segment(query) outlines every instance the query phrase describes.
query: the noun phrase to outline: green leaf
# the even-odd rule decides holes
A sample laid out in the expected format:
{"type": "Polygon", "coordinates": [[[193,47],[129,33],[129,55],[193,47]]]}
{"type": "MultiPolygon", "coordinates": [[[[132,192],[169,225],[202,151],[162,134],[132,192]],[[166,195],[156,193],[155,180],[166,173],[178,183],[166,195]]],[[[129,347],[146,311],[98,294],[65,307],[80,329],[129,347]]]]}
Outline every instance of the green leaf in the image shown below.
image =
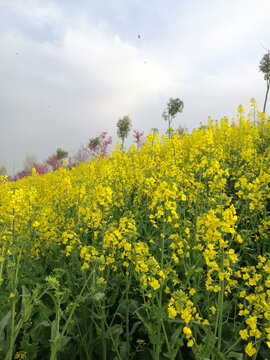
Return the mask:
{"type": "Polygon", "coordinates": [[[140,324],[141,326],[141,321],[137,321],[133,323],[131,331],[129,332],[130,336],[132,336],[138,327],[140,324]]]}
{"type": "Polygon", "coordinates": [[[5,334],[4,330],[5,328],[9,323],[11,316],[11,311],[9,311],[6,315],[0,322],[0,351],[2,351],[4,349],[5,345],[5,334]]]}
{"type": "Polygon", "coordinates": [[[29,359],[36,359],[38,348],[38,341],[33,342],[28,333],[25,333],[22,338],[21,342],[20,343],[20,347],[25,350],[27,354],[29,359]]]}
{"type": "Polygon", "coordinates": [[[243,358],[243,353],[237,353],[233,351],[231,351],[228,355],[229,359],[232,358],[236,358],[238,360],[242,360],[243,358]]]}
{"type": "Polygon", "coordinates": [[[98,301],[102,299],[105,295],[105,293],[97,292],[97,293],[93,295],[93,299],[94,301],[98,301]]]}
{"type": "Polygon", "coordinates": [[[60,351],[64,349],[71,339],[71,337],[67,336],[62,336],[60,341],[59,344],[59,349],[58,347],[59,351],[60,351]]]}
{"type": "Polygon", "coordinates": [[[227,360],[231,358],[228,358],[222,353],[215,348],[213,346],[212,350],[212,354],[213,352],[216,357],[216,360],[227,360]]]}
{"type": "Polygon", "coordinates": [[[122,325],[118,324],[116,324],[110,328],[110,331],[111,335],[114,340],[114,344],[112,346],[112,350],[115,351],[116,351],[116,347],[117,349],[120,343],[119,336],[123,333],[123,329],[122,325]]]}
{"type": "Polygon", "coordinates": [[[215,351],[214,347],[215,341],[215,336],[210,327],[206,327],[206,334],[203,338],[203,345],[200,346],[202,346],[201,353],[202,356],[207,358],[215,351]]]}
{"type": "Polygon", "coordinates": [[[22,302],[21,313],[23,317],[24,315],[25,314],[27,309],[27,305],[29,305],[29,292],[26,286],[24,284],[22,287],[22,302]]]}
{"type": "Polygon", "coordinates": [[[118,309],[118,313],[124,315],[125,315],[128,307],[129,305],[129,300],[128,302],[125,298],[124,301],[123,299],[119,305],[118,309]]]}
{"type": "Polygon", "coordinates": [[[182,331],[183,327],[179,327],[181,326],[177,327],[177,328],[171,337],[169,342],[171,350],[172,349],[173,349],[177,340],[179,340],[179,336],[182,331]]]}
{"type": "Polygon", "coordinates": [[[128,344],[125,342],[121,342],[120,346],[119,347],[120,358],[123,359],[127,359],[127,357],[129,349],[129,344],[128,344]]]}
{"type": "Polygon", "coordinates": [[[138,301],[137,301],[133,299],[131,299],[129,303],[129,305],[130,313],[134,313],[139,307],[138,301]]]}
{"type": "Polygon", "coordinates": [[[53,321],[51,325],[51,341],[54,342],[57,340],[57,323],[56,319],[54,320],[53,321]]]}
{"type": "Polygon", "coordinates": [[[41,326],[48,327],[52,325],[46,320],[44,320],[40,322],[36,327],[37,328],[39,328],[41,326]]]}
{"type": "Polygon", "coordinates": [[[0,337],[2,333],[3,333],[4,329],[7,325],[11,317],[11,311],[9,311],[6,315],[0,322],[0,337]]]}
{"type": "Polygon", "coordinates": [[[137,311],[136,310],[136,314],[139,319],[140,319],[147,331],[151,342],[153,343],[152,339],[153,335],[153,323],[144,317],[137,311]]]}
{"type": "Polygon", "coordinates": [[[118,324],[113,325],[110,329],[111,334],[115,340],[117,338],[123,333],[123,329],[122,325],[118,324]]]}

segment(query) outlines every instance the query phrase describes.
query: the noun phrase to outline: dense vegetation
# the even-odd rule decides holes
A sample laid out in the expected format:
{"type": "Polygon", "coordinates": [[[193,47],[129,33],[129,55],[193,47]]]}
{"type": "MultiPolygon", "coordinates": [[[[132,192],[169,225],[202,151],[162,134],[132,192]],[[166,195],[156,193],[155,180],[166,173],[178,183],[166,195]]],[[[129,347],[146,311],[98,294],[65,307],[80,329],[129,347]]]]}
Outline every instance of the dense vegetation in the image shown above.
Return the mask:
{"type": "Polygon", "coordinates": [[[36,173],[15,182],[8,182],[5,176],[1,177],[0,192],[0,359],[8,359],[179,359],[270,359],[270,247],[269,236],[270,212],[270,122],[263,113],[257,111],[254,99],[251,112],[246,118],[242,105],[238,110],[237,118],[231,121],[224,117],[219,123],[212,121],[189,134],[175,134],[170,138],[150,133],[140,151],[133,145],[127,152],[118,147],[109,155],[83,163],[71,169],[63,167],[44,176],[36,173]]]}

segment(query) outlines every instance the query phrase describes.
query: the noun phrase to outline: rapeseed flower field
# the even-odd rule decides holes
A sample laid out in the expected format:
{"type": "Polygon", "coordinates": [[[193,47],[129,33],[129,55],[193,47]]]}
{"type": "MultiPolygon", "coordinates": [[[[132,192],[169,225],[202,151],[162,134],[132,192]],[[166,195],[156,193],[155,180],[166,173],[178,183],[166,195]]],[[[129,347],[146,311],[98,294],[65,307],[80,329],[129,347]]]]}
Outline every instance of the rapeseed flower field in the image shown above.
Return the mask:
{"type": "Polygon", "coordinates": [[[203,360],[246,359],[270,359],[270,243],[269,239],[270,207],[270,123],[265,114],[258,111],[256,100],[251,100],[251,112],[246,116],[243,107],[239,105],[237,117],[231,121],[224,117],[219,123],[209,119],[208,124],[182,136],[175,134],[171,137],[150,133],[141,149],[132,146],[127,152],[118,147],[109,155],[69,169],[64,167],[44,175],[35,174],[15,182],[9,182],[5,176],[0,177],[0,359],[103,359],[199,359],[203,360]]]}

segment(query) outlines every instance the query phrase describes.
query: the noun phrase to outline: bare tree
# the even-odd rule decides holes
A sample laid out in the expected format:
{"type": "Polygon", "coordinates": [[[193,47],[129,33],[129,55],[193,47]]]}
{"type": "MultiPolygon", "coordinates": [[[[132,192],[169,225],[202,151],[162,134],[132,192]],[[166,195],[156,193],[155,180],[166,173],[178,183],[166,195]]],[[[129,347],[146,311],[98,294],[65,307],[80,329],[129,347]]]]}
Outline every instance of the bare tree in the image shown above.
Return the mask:
{"type": "Polygon", "coordinates": [[[23,166],[25,171],[31,170],[36,163],[37,165],[38,160],[35,154],[26,154],[24,162],[24,166],[23,166]]]}

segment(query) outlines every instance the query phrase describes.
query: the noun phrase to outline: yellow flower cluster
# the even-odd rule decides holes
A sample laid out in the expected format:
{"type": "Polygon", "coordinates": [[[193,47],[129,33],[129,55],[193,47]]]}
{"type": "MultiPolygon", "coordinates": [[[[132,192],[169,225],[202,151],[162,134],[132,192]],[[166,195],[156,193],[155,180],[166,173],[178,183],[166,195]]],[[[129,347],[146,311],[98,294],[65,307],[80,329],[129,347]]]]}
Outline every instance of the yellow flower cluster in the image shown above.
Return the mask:
{"type": "Polygon", "coordinates": [[[252,110],[246,118],[242,105],[238,110],[237,118],[231,122],[225,117],[218,123],[209,118],[208,124],[182,137],[176,134],[171,139],[150,132],[140,152],[133,146],[126,152],[118,148],[105,158],[94,159],[87,164],[83,163],[72,169],[63,168],[43,176],[36,174],[15,182],[9,182],[6,176],[0,176],[0,285],[5,281],[3,264],[9,256],[8,252],[14,245],[17,253],[23,248],[23,257],[46,258],[49,246],[57,246],[68,264],[75,257],[79,258],[81,270],[86,271],[91,268],[93,261],[98,261],[100,281],[106,281],[106,271],[118,272],[133,279],[143,295],[161,293],[160,299],[165,302],[169,321],[179,318],[186,325],[183,329],[189,348],[196,342],[192,334],[195,326],[216,328],[222,312],[223,296],[239,307],[238,315],[243,324],[238,334],[245,343],[245,352],[252,357],[259,339],[270,346],[270,248],[268,242],[270,219],[269,195],[270,191],[270,124],[265,115],[258,111],[256,101],[251,100],[252,110]],[[208,298],[207,303],[200,298],[208,298]],[[252,254],[252,262],[248,262],[252,254]]]}

